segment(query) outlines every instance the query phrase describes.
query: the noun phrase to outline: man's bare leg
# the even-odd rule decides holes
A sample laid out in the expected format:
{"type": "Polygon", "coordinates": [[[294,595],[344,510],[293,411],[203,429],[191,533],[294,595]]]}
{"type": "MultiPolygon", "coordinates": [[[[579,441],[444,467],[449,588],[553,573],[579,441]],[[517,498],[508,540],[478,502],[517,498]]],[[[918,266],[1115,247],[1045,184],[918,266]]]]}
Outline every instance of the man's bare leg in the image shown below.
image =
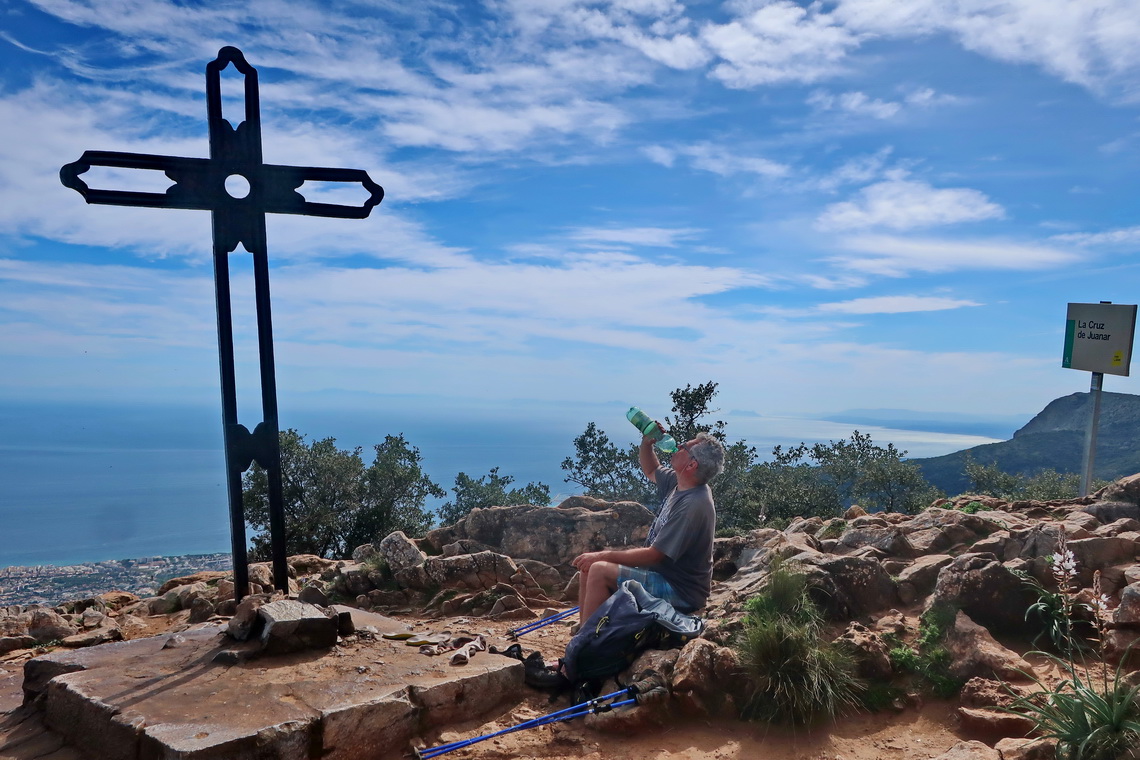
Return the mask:
{"type": "Polygon", "coordinates": [[[580,579],[579,598],[580,613],[579,620],[583,624],[617,588],[617,581],[619,570],[619,565],[609,562],[595,562],[580,579]]]}

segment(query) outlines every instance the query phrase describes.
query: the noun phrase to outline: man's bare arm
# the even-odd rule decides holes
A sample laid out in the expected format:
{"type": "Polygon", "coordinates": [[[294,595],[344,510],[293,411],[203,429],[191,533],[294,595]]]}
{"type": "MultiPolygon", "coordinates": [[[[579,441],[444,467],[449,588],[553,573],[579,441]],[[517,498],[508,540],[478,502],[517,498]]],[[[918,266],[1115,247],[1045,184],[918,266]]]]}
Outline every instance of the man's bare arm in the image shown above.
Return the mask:
{"type": "Polygon", "coordinates": [[[660,464],[654,448],[655,440],[648,436],[644,435],[638,451],[639,463],[644,474],[651,482],[656,483],[655,474],[660,464]]]}
{"type": "Polygon", "coordinates": [[[572,565],[579,570],[585,572],[596,562],[603,561],[633,567],[646,567],[659,564],[668,556],[652,546],[622,550],[605,550],[597,552],[591,552],[580,555],[572,561],[572,565]]]}

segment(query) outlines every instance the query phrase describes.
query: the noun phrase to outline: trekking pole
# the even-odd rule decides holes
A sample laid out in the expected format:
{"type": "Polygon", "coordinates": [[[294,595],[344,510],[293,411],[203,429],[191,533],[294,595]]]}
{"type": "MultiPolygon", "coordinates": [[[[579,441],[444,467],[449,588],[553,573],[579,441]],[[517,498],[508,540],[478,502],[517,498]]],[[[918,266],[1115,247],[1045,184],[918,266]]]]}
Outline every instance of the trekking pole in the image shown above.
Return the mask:
{"type": "Polygon", "coordinates": [[[556,613],[540,620],[536,621],[508,630],[506,636],[513,640],[520,636],[538,629],[545,626],[562,620],[578,612],[579,608],[577,606],[571,609],[556,613]]]}
{"type": "Polygon", "coordinates": [[[637,691],[631,687],[622,690],[569,707],[544,716],[540,716],[489,734],[449,743],[432,748],[414,749],[415,756],[420,760],[429,760],[445,753],[510,733],[572,719],[590,714],[607,712],[615,708],[632,704],[636,702],[635,698],[607,703],[607,701],[637,691]]]}

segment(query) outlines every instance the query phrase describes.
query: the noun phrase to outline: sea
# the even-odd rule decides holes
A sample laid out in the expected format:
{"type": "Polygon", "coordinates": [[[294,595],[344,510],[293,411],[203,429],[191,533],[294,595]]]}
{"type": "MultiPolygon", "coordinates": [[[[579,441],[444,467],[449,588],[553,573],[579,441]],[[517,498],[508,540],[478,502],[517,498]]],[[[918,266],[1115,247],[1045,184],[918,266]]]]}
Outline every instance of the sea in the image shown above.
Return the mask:
{"type": "MultiPolygon", "coordinates": [[[[131,558],[224,552],[231,550],[219,410],[206,407],[0,403],[0,567],[77,564],[131,558]]],[[[577,485],[565,482],[561,462],[573,453],[573,440],[592,419],[620,446],[635,442],[637,434],[624,418],[624,406],[615,404],[592,410],[589,418],[540,412],[529,408],[418,411],[410,404],[399,412],[296,408],[282,415],[282,427],[294,427],[310,439],[335,437],[340,448],[362,447],[366,463],[371,461],[371,447],[387,434],[400,434],[421,452],[423,470],[449,492],[459,471],[480,478],[496,467],[520,486],[533,481],[548,484],[554,504],[577,492],[577,485]]],[[[777,443],[837,439],[850,433],[852,425],[818,420],[744,417],[736,425],[739,434],[764,453],[777,443]]],[[[883,429],[859,424],[878,443],[894,442],[917,456],[932,456],[996,440],[992,437],[883,429]]],[[[437,509],[445,499],[429,501],[428,508],[437,509]]]]}

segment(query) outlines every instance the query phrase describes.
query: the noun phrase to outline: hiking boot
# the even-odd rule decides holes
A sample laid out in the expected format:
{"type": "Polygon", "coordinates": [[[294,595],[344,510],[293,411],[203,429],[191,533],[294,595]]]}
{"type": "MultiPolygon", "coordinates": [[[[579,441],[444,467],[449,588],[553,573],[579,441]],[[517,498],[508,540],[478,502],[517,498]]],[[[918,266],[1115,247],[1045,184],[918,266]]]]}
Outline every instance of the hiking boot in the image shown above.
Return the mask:
{"type": "Polygon", "coordinates": [[[560,691],[570,686],[569,680],[563,675],[558,667],[546,665],[539,652],[535,652],[524,661],[524,682],[534,688],[546,691],[560,691]]]}

